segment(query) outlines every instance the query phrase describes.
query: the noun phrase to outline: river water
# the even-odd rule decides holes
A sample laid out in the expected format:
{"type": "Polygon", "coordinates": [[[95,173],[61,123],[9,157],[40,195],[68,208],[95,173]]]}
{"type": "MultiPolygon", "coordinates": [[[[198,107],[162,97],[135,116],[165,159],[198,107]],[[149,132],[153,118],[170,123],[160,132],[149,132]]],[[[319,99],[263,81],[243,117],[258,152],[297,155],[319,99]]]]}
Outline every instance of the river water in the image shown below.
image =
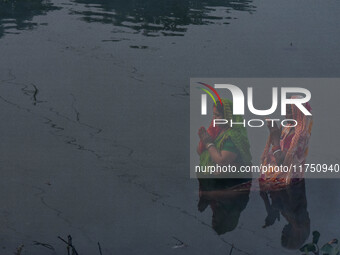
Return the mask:
{"type": "MultiPolygon", "coordinates": [[[[291,217],[310,218],[310,233],[315,230],[321,233],[320,244],[340,236],[338,215],[340,214],[338,180],[308,180],[295,199],[308,202],[303,212],[290,210],[293,216],[286,215],[269,227],[262,228],[267,214],[259,192],[253,190],[237,218],[237,226],[218,236],[212,225],[212,211],[209,207],[203,212],[198,211],[198,182],[189,178],[189,77],[338,77],[340,62],[340,7],[338,1],[294,0],[280,1],[256,0],[252,1],[194,0],[117,0],[54,0],[50,1],[32,0],[0,0],[0,108],[2,140],[0,144],[1,188],[0,230],[1,254],[11,254],[23,244],[22,254],[67,254],[66,246],[57,236],[67,239],[69,233],[79,254],[99,254],[98,241],[104,254],[262,254],[301,254],[296,248],[288,249],[282,241],[282,231],[291,217]]],[[[286,194],[273,194],[282,202],[281,208],[285,208],[286,194]]]]}

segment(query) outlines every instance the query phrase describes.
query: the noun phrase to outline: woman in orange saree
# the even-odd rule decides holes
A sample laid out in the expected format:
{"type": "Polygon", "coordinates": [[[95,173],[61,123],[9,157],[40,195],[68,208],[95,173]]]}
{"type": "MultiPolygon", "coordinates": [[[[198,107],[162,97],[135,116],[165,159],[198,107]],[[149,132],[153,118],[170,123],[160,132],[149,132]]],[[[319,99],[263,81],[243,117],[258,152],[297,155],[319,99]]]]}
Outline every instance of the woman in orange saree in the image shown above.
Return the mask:
{"type": "MultiPolygon", "coordinates": [[[[304,167],[308,153],[308,149],[311,133],[313,121],[311,116],[306,116],[293,104],[291,105],[287,105],[286,112],[286,119],[290,119],[292,120],[289,124],[279,128],[275,122],[268,122],[267,126],[270,132],[261,160],[262,166],[266,166],[268,170],[261,175],[260,182],[262,189],[266,186],[271,189],[275,186],[284,186],[303,179],[304,167]],[[291,170],[287,172],[281,171],[274,171],[274,166],[286,166],[291,170]],[[294,171],[294,166],[299,171],[294,171]]],[[[311,107],[307,102],[303,105],[311,112],[311,107]]],[[[292,98],[300,98],[300,96],[292,96],[292,98]]]]}

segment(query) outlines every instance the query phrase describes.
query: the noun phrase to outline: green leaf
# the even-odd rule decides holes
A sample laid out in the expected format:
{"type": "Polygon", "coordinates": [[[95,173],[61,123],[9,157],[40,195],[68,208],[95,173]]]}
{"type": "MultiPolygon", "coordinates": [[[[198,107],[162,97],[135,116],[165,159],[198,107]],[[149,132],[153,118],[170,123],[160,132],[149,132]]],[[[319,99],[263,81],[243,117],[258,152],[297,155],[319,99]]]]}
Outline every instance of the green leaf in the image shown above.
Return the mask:
{"type": "Polygon", "coordinates": [[[314,243],[310,243],[305,245],[299,249],[301,252],[306,252],[304,253],[310,252],[314,252],[316,251],[316,247],[314,243]]]}
{"type": "Polygon", "coordinates": [[[338,240],[336,239],[334,239],[332,240],[323,246],[322,247],[320,251],[323,253],[321,254],[327,255],[325,254],[330,255],[338,255],[340,250],[339,251],[339,247],[338,240]]]}
{"type": "Polygon", "coordinates": [[[317,244],[319,240],[320,234],[318,231],[313,231],[312,236],[313,234],[313,243],[316,244],[317,244]]]}

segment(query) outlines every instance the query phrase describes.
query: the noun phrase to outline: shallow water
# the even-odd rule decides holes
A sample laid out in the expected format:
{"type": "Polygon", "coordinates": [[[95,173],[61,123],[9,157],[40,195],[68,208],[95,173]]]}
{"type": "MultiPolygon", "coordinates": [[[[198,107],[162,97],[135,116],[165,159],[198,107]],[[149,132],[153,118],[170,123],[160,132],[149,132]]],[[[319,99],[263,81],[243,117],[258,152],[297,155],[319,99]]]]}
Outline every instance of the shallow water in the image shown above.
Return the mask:
{"type": "MultiPolygon", "coordinates": [[[[2,176],[1,181],[1,254],[13,254],[16,248],[24,244],[23,254],[67,254],[66,247],[57,236],[67,239],[68,234],[72,235],[74,244],[80,254],[99,254],[97,244],[99,240],[104,254],[175,254],[227,254],[234,244],[232,254],[300,254],[295,250],[289,250],[281,246],[282,231],[287,222],[284,216],[272,226],[263,229],[266,213],[264,203],[258,191],[252,191],[234,230],[218,236],[212,227],[212,211],[209,207],[202,213],[198,211],[198,181],[189,179],[189,77],[339,77],[340,48],[338,28],[340,24],[339,5],[336,1],[183,1],[168,0],[158,1],[73,1],[55,0],[53,1],[1,1],[0,6],[0,105],[2,142],[0,144],[2,176]],[[34,245],[33,241],[53,245],[55,252],[41,245],[34,245]]],[[[306,180],[305,190],[311,231],[317,230],[321,233],[320,244],[340,236],[338,215],[340,211],[339,202],[338,180],[306,180]]],[[[262,148],[254,148],[253,157],[259,156],[262,148]]]]}

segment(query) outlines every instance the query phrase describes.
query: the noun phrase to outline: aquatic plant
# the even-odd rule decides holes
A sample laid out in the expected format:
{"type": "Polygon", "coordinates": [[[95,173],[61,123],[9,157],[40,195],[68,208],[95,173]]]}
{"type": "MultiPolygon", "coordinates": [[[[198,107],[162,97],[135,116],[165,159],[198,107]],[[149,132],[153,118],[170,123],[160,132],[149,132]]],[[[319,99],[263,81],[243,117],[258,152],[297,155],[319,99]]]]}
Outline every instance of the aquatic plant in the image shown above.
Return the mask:
{"type": "Polygon", "coordinates": [[[308,254],[323,255],[339,255],[340,253],[339,244],[337,239],[334,239],[325,244],[319,250],[318,242],[320,237],[320,233],[317,231],[313,231],[312,236],[313,234],[313,238],[311,243],[306,244],[299,249],[299,250],[304,253],[301,253],[306,255],[308,254]]]}

